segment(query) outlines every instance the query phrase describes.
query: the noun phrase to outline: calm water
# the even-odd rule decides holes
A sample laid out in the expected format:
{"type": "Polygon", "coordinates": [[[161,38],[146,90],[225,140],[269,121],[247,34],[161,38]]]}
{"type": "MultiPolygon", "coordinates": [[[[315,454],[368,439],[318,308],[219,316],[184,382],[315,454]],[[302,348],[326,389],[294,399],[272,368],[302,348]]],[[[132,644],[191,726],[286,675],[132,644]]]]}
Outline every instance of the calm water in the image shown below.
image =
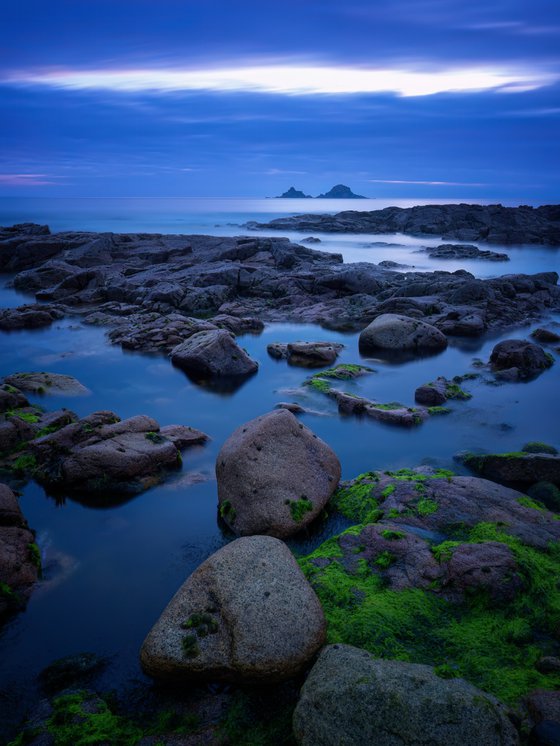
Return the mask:
{"type": "MultiPolygon", "coordinates": [[[[368,469],[412,467],[424,462],[454,469],[453,454],[460,449],[516,450],[527,440],[543,440],[560,446],[558,397],[560,369],[559,363],[531,383],[491,386],[478,379],[464,386],[473,393],[472,401],[451,403],[452,415],[432,419],[419,428],[405,430],[366,420],[339,417],[332,403],[320,394],[301,390],[307,371],[271,359],[266,352],[268,342],[303,339],[341,341],[345,346],[340,362],[364,362],[378,371],[345,387],[381,401],[399,400],[412,405],[415,387],[440,375],[452,376],[470,371],[473,358],[487,359],[496,341],[509,337],[527,337],[531,326],[484,340],[454,340],[442,354],[401,365],[360,357],[355,334],[345,335],[310,326],[272,324],[259,336],[243,336],[240,342],[260,364],[259,373],[233,393],[223,394],[194,385],[164,357],[127,353],[106,343],[103,329],[84,327],[76,319],[62,321],[46,330],[0,334],[0,376],[16,371],[45,370],[73,375],[92,391],[87,397],[37,397],[32,400],[50,409],[66,406],[82,416],[98,409],[112,409],[122,418],[145,412],[163,424],[183,423],[205,431],[213,439],[206,446],[185,452],[183,470],[164,484],[123,503],[108,494],[106,504],[82,504],[71,499],[58,505],[33,483],[25,487],[20,503],[31,526],[36,529],[45,567],[45,579],[38,587],[27,608],[0,632],[0,733],[31,704],[36,694],[34,676],[55,658],[86,650],[111,656],[111,665],[99,683],[105,689],[126,687],[143,678],[137,662],[140,643],[177,588],[195,567],[227,540],[216,520],[216,486],[213,476],[216,453],[236,426],[271,409],[280,401],[297,401],[319,412],[303,416],[303,421],[336,450],[346,479],[368,469]]],[[[92,209],[89,223],[69,224],[79,216],[68,212],[64,225],[60,213],[44,214],[16,212],[7,220],[4,206],[0,224],[26,220],[49,222],[53,228],[99,228],[104,217],[92,209]]],[[[558,268],[558,253],[534,248],[519,250],[519,263],[531,263],[531,272],[558,268]]],[[[132,224],[133,215],[123,212],[123,230],[170,230],[192,232],[193,223],[164,227],[167,214],[159,225],[132,224]]],[[[306,551],[336,529],[328,523],[291,543],[295,550],[306,551]]],[[[360,248],[346,237],[329,240],[328,247],[344,246],[369,258],[375,249],[360,248]]],[[[2,287],[0,306],[19,305],[26,297],[2,287]]],[[[221,222],[215,213],[203,214],[204,232],[219,232],[209,226],[221,222]]],[[[391,248],[387,259],[416,245],[398,237],[407,248],[391,248]]],[[[491,266],[494,274],[511,270],[507,265],[491,266]]],[[[306,209],[324,207],[317,201],[305,201],[306,209]]],[[[157,217],[148,214],[144,218],[148,224],[157,217]]],[[[243,219],[261,218],[254,212],[243,219]]]]}

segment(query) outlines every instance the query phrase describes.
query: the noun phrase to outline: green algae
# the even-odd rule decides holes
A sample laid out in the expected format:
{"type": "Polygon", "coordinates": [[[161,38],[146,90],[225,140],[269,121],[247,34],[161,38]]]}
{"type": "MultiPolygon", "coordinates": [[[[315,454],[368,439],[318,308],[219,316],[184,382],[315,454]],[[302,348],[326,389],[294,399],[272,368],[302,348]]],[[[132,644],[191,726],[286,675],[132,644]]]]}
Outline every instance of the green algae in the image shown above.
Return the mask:
{"type": "Polygon", "coordinates": [[[524,496],[517,498],[516,502],[524,507],[540,511],[545,511],[546,509],[544,505],[538,501],[531,498],[527,496],[524,496]]]}
{"type": "Polygon", "coordinates": [[[554,455],[558,455],[558,451],[555,447],[543,442],[537,441],[532,441],[527,443],[522,447],[521,451],[524,453],[529,453],[554,455]]]}
{"type": "Polygon", "coordinates": [[[235,521],[236,515],[236,510],[229,500],[226,500],[220,504],[219,509],[219,514],[222,519],[231,524],[235,521]]]}
{"type": "Polygon", "coordinates": [[[322,393],[327,393],[331,391],[331,385],[329,382],[318,377],[313,377],[304,382],[304,385],[308,386],[313,389],[322,393]]]}
{"type": "Polygon", "coordinates": [[[313,503],[307,499],[305,495],[303,495],[297,500],[288,501],[291,517],[296,522],[301,522],[305,516],[305,514],[313,510],[313,503]]]}
{"type": "MultiPolygon", "coordinates": [[[[560,674],[542,674],[535,669],[536,662],[544,655],[556,654],[558,644],[555,637],[560,621],[560,592],[557,582],[560,571],[560,544],[553,544],[546,551],[528,547],[494,523],[481,523],[469,531],[463,530],[461,538],[473,543],[497,541],[507,545],[515,555],[523,585],[513,600],[499,604],[481,592],[468,597],[461,603],[449,601],[439,591],[439,583],[429,590],[415,588],[397,591],[387,588],[380,574],[358,568],[351,572],[341,561],[339,545],[331,540],[328,549],[322,546],[299,562],[320,598],[328,623],[328,642],[346,643],[365,648],[377,657],[396,659],[436,666],[445,674],[463,677],[512,705],[534,688],[554,689],[560,686],[560,674]],[[321,556],[321,563],[313,562],[321,556]]],[[[434,546],[432,550],[439,562],[447,562],[460,540],[450,540],[434,546]]]]}
{"type": "Polygon", "coordinates": [[[379,507],[379,502],[374,495],[375,490],[378,480],[378,476],[371,472],[360,475],[351,485],[341,487],[333,494],[332,505],[344,516],[359,523],[375,523],[383,514],[379,507]]]}
{"type": "Polygon", "coordinates": [[[383,538],[389,541],[394,541],[399,540],[405,537],[405,533],[401,531],[395,530],[386,530],[381,530],[380,534],[383,538]]]}
{"type": "Polygon", "coordinates": [[[349,364],[343,363],[329,369],[324,370],[311,377],[311,380],[316,379],[326,378],[338,380],[351,380],[363,374],[376,372],[371,368],[356,364],[349,364]]]}
{"type": "Polygon", "coordinates": [[[428,413],[432,416],[445,415],[451,413],[451,409],[443,406],[432,406],[428,407],[428,413]]]}

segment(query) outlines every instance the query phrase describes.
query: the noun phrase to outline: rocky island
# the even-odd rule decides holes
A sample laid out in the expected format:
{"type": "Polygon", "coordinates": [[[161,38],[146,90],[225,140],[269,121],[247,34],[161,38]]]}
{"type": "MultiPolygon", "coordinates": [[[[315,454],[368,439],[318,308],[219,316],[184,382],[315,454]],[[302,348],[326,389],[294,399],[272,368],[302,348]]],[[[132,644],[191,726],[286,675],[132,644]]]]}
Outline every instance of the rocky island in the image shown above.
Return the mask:
{"type": "MultiPolygon", "coordinates": [[[[116,562],[127,564],[125,536],[145,512],[151,525],[133,546],[142,575],[126,582],[130,609],[150,608],[146,618],[124,620],[136,663],[127,662],[129,679],[113,698],[107,695],[112,662],[87,651],[43,664],[26,724],[11,729],[12,744],[77,744],[86,732],[91,743],[162,744],[365,744],[549,744],[560,734],[560,595],[560,458],[556,444],[526,439],[507,422],[493,421],[501,396],[515,388],[515,408],[557,375],[559,288],[555,267],[482,279],[465,270],[445,271],[445,259],[468,257],[490,262],[507,261],[507,255],[444,243],[438,247],[443,269],[403,272],[368,262],[345,264],[341,256],[259,233],[229,237],[51,230],[29,222],[0,229],[0,267],[10,290],[33,296],[26,304],[0,309],[0,333],[28,345],[63,334],[105,334],[109,385],[123,412],[94,399],[101,380],[36,369],[2,370],[0,397],[0,616],[8,623],[57,579],[43,559],[46,540],[27,523],[17,493],[31,485],[61,506],[67,500],[94,511],[137,505],[102,529],[103,551],[117,546],[103,583],[116,583],[116,562]],[[437,449],[409,462],[418,429],[437,434],[437,449]],[[200,546],[186,544],[190,520],[197,536],[218,526],[219,534],[200,546]],[[176,550],[155,573],[142,556],[165,552],[175,540],[176,550]],[[382,397],[401,370],[409,370],[399,400],[382,397]],[[142,372],[134,412],[127,391],[136,365],[142,372]],[[306,340],[280,336],[287,323],[305,324],[306,340]],[[485,426],[488,449],[470,448],[474,431],[485,426]],[[369,463],[354,457],[349,475],[342,457],[363,446],[369,463]],[[447,441],[461,442],[443,467],[438,461],[447,441]],[[196,472],[197,458],[211,458],[211,475],[196,472]],[[396,442],[401,449],[391,464],[382,463],[396,442]],[[498,448],[505,437],[515,440],[515,451],[498,448]],[[448,370],[469,355],[468,369],[448,370]],[[182,497],[182,485],[202,487],[182,497]],[[208,524],[198,522],[208,507],[208,524]]],[[[560,208],[449,205],[285,218],[252,229],[336,232],[401,232],[492,243],[560,244],[560,208]]],[[[555,401],[551,393],[544,406],[539,398],[535,419],[553,417],[555,401]]],[[[49,348],[46,364],[65,365],[49,348]]],[[[107,621],[100,610],[95,627],[107,621]]]]}

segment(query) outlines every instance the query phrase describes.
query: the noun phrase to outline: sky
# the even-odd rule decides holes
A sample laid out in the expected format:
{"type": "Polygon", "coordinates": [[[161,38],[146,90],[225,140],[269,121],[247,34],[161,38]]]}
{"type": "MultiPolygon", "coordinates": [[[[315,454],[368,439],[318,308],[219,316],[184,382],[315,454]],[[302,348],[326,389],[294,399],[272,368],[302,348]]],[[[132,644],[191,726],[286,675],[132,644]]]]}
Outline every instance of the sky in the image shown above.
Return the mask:
{"type": "Polygon", "coordinates": [[[556,0],[339,0],[258,0],[22,0],[3,4],[0,46],[0,197],[275,197],[292,186],[314,196],[341,182],[368,197],[461,198],[539,204],[559,201],[560,145],[560,3],[556,0]]]}

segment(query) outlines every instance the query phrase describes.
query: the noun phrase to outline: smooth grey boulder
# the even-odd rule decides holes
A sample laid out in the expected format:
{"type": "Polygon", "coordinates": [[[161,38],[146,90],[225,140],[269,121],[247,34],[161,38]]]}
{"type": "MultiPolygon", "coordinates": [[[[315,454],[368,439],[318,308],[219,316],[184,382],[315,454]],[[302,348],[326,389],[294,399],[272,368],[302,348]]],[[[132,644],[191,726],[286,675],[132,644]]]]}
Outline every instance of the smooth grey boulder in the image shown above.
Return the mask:
{"type": "Polygon", "coordinates": [[[217,330],[202,331],[195,334],[171,351],[171,357],[173,364],[191,374],[197,376],[223,377],[232,376],[244,376],[249,375],[257,371],[258,365],[243,349],[238,346],[233,335],[226,330],[216,329],[217,330]]]}
{"type": "Polygon", "coordinates": [[[237,535],[265,534],[284,538],[302,529],[320,513],[337,487],[341,472],[339,460],[330,447],[286,409],[279,409],[248,422],[235,430],[221,448],[216,461],[216,470],[220,516],[237,535]]]}
{"type": "Polygon", "coordinates": [[[270,356],[276,359],[287,359],[290,365],[306,367],[322,367],[334,363],[344,346],[340,343],[322,342],[296,342],[292,343],[272,343],[267,346],[267,350],[270,356]]]}
{"type": "Polygon", "coordinates": [[[140,655],[142,667],[148,675],[164,681],[181,682],[200,680],[239,682],[275,682],[289,678],[300,672],[325,641],[326,625],[321,605],[289,549],[282,541],[271,537],[255,536],[239,539],[225,546],[203,562],[178,590],[144,641],[140,655]]]}
{"type": "Polygon", "coordinates": [[[376,659],[364,650],[346,645],[330,645],[324,649],[305,682],[293,718],[295,740],[302,746],[363,746],[367,744],[378,746],[513,746],[519,743],[518,733],[508,717],[506,709],[499,701],[462,679],[441,679],[430,666],[376,659]]]}
{"type": "Polygon", "coordinates": [[[444,349],[447,345],[447,339],[443,333],[435,327],[418,319],[396,314],[389,313],[380,315],[369,324],[361,333],[359,339],[360,349],[366,351],[381,349],[399,351],[435,351],[444,349]]]}

